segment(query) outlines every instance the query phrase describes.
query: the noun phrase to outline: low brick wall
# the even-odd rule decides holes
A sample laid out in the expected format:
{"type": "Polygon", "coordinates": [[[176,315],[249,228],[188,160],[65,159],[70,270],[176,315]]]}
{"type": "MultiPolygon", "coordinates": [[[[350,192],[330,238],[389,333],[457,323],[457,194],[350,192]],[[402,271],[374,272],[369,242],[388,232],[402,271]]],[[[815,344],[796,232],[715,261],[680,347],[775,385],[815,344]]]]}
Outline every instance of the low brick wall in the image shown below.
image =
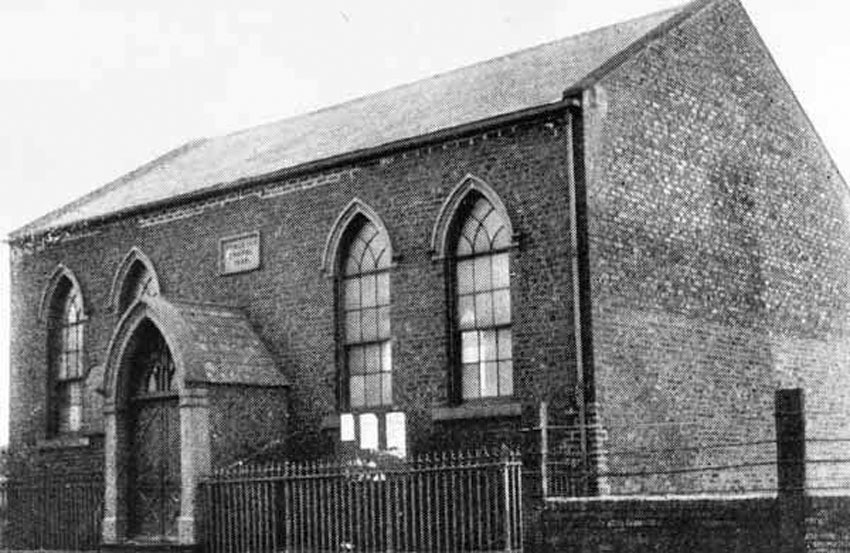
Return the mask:
{"type": "Polygon", "coordinates": [[[775,498],[698,499],[637,499],[620,499],[549,500],[542,515],[542,533],[546,551],[565,553],[573,552],[592,553],[614,552],[621,553],[633,552],[744,553],[775,553],[779,550],[778,535],[778,506],[775,498]]]}
{"type": "Polygon", "coordinates": [[[806,533],[805,544],[807,552],[820,553],[843,553],[850,552],[850,497],[810,497],[807,502],[806,519],[806,533]]]}

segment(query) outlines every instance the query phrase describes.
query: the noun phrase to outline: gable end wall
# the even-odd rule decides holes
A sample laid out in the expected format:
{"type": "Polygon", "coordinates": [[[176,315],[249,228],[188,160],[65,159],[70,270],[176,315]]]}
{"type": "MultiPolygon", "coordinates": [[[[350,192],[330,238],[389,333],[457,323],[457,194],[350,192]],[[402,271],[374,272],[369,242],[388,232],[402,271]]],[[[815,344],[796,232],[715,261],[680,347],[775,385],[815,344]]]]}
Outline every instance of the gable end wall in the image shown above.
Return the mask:
{"type": "MultiPolygon", "coordinates": [[[[850,349],[846,327],[850,294],[846,277],[850,269],[847,188],[738,2],[722,0],[710,4],[615,71],[585,95],[588,142],[588,208],[596,389],[607,437],[609,471],[644,469],[655,474],[671,469],[767,462],[768,466],[609,479],[613,492],[770,490],[775,487],[772,444],[710,449],[710,444],[773,441],[773,393],[778,387],[806,388],[810,436],[850,438],[850,380],[843,376],[850,364],[850,349]],[[640,452],[667,448],[678,452],[648,456],[640,452]]],[[[827,457],[831,452],[809,445],[809,457],[827,457]]],[[[810,470],[813,486],[831,475],[810,470]]]]}

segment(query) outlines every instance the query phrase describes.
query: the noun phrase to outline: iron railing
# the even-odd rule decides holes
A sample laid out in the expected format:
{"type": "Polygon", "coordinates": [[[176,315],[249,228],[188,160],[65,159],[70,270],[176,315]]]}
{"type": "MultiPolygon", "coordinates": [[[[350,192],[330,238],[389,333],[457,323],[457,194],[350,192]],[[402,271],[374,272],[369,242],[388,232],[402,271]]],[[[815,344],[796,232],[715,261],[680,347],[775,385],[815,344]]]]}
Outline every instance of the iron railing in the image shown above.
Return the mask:
{"type": "Polygon", "coordinates": [[[24,479],[12,479],[0,482],[0,546],[7,549],[28,550],[94,550],[99,548],[103,497],[103,478],[99,475],[73,475],[61,474],[56,476],[48,475],[31,475],[24,479]]]}
{"type": "Polygon", "coordinates": [[[453,453],[418,457],[408,461],[290,464],[235,468],[216,472],[202,484],[205,507],[205,549],[211,553],[249,553],[287,551],[362,551],[367,552],[400,551],[434,552],[441,551],[472,552],[496,551],[517,552],[522,550],[521,460],[517,452],[503,450],[496,452],[453,453]]]}

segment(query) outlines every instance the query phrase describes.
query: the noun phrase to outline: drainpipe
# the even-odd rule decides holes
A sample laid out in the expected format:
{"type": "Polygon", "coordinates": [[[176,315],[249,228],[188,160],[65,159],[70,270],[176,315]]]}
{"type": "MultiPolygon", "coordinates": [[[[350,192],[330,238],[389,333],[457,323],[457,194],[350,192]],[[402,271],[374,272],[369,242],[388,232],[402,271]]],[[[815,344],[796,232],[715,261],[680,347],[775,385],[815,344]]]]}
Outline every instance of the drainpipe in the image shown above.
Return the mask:
{"type": "Polygon", "coordinates": [[[590,279],[587,219],[587,199],[585,131],[585,112],[582,100],[576,97],[566,98],[568,105],[566,119],[567,134],[568,188],[570,215],[571,252],[573,295],[573,315],[576,349],[576,395],[582,460],[587,480],[585,493],[597,494],[598,484],[593,475],[597,470],[590,458],[589,424],[597,424],[595,414],[588,412],[594,408],[596,399],[593,370],[592,328],[590,316],[590,279]]]}

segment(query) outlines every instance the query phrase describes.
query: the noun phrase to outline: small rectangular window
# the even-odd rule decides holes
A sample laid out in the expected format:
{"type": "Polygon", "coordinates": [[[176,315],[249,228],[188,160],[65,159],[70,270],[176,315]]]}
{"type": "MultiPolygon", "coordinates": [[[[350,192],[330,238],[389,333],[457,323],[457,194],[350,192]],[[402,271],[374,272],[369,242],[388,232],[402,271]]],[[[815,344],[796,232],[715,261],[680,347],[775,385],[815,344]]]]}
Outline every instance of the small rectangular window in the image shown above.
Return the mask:
{"type": "Polygon", "coordinates": [[[477,293],[475,297],[476,324],[479,328],[493,325],[493,300],[491,292],[477,293]]]}
{"type": "Polygon", "coordinates": [[[350,403],[352,407],[361,407],[365,405],[365,376],[359,375],[352,375],[349,380],[350,392],[350,403]]]}
{"type": "Polygon", "coordinates": [[[463,364],[463,398],[474,398],[480,396],[480,389],[479,366],[477,363],[463,364]]]}
{"type": "Polygon", "coordinates": [[[487,397],[497,396],[499,391],[498,380],[498,363],[494,362],[483,362],[481,365],[481,395],[487,397]]]}
{"type": "Polygon", "coordinates": [[[477,363],[479,359],[479,352],[478,331],[470,331],[461,333],[461,358],[463,363],[477,363]]]}
{"type": "Polygon", "coordinates": [[[475,292],[484,291],[492,289],[491,260],[489,256],[484,256],[474,258],[474,272],[475,292]]]}

